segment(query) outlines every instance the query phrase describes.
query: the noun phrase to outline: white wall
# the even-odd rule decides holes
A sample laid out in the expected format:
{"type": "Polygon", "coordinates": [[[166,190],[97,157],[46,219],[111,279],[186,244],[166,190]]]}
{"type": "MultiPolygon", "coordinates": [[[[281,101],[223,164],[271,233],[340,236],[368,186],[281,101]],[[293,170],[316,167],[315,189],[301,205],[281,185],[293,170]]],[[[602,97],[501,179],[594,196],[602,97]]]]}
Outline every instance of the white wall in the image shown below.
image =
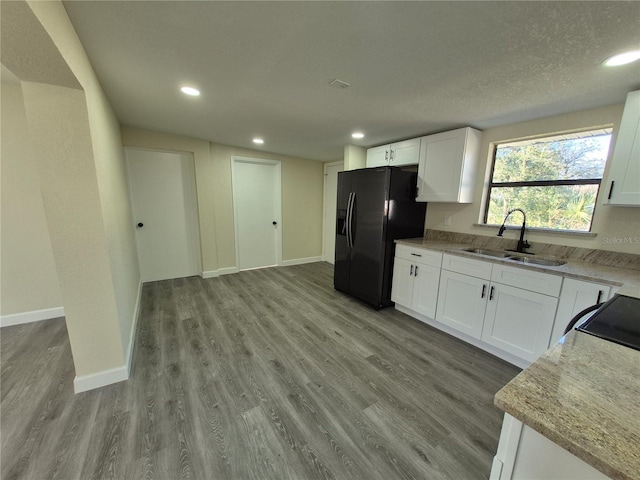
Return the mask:
{"type": "Polygon", "coordinates": [[[364,168],[366,167],[366,149],[362,147],[354,145],[348,144],[344,146],[343,166],[345,170],[352,170],[364,168]]]}
{"type": "Polygon", "coordinates": [[[86,104],[103,220],[110,262],[112,287],[115,293],[122,342],[127,352],[131,351],[130,341],[136,313],[136,307],[139,297],[140,275],[138,266],[133,224],[127,183],[125,159],[120,134],[120,126],[104,94],[86,54],[61,2],[44,2],[32,1],[29,5],[55,44],[68,66],[84,89],[86,100],[86,104]]]}
{"type": "Polygon", "coordinates": [[[95,166],[93,162],[85,96],[82,90],[30,82],[23,82],[25,109],[33,146],[36,150],[41,181],[40,185],[62,297],[70,343],[77,377],[92,375],[125,366],[125,359],[111,275],[110,261],[101,210],[95,166]]]}
{"type": "MultiPolygon", "coordinates": [[[[474,199],[472,204],[428,203],[425,228],[495,237],[497,230],[472,226],[479,222],[483,211],[483,198],[490,175],[492,144],[528,137],[608,125],[614,125],[614,132],[609,157],[611,156],[623,109],[623,104],[599,108],[489,129],[483,132],[480,153],[479,174],[476,180],[474,199]],[[443,222],[445,216],[451,218],[451,226],[445,226],[443,222]]],[[[640,250],[640,243],[611,243],[612,238],[640,238],[640,209],[631,207],[615,207],[602,204],[606,189],[602,188],[597,200],[592,229],[596,236],[581,236],[528,231],[527,238],[532,244],[537,242],[639,254],[640,250]]],[[[601,185],[607,185],[608,165],[601,185]]]]}
{"type": "MultiPolygon", "coordinates": [[[[21,81],[24,109],[32,156],[37,167],[40,191],[76,370],[76,392],[127,379],[139,302],[140,282],[124,159],[119,124],[97,80],[90,63],[61,2],[55,1],[22,1],[8,2],[2,6],[2,22],[3,62],[21,81]]],[[[3,110],[9,116],[12,123],[15,110],[3,110]]],[[[12,200],[22,200],[14,193],[12,200]]]]}
{"type": "Polygon", "coordinates": [[[1,201],[0,226],[1,230],[0,311],[1,316],[32,313],[37,311],[62,308],[62,302],[41,192],[37,164],[28,134],[28,127],[24,109],[22,89],[19,81],[12,84],[2,83],[1,90],[1,201]]]}
{"type": "Polygon", "coordinates": [[[323,163],[315,161],[288,157],[252,150],[212,143],[203,140],[127,127],[122,127],[122,137],[124,146],[171,151],[192,152],[194,156],[199,219],[200,225],[203,272],[216,272],[222,269],[233,269],[236,265],[231,174],[231,156],[237,156],[281,161],[282,172],[283,232],[283,261],[318,257],[322,256],[322,209],[323,163]]]}

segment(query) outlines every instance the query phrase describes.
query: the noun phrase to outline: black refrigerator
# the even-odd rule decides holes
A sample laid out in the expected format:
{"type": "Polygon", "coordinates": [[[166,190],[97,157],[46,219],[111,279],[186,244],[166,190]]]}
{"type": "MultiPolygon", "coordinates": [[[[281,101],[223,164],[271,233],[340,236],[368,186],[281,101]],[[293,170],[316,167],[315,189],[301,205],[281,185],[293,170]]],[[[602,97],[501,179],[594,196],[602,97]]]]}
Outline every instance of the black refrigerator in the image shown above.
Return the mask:
{"type": "Polygon", "coordinates": [[[338,175],[334,283],[335,289],[353,296],[379,309],[391,305],[391,281],[395,248],[394,239],[423,237],[426,203],[415,202],[417,174],[397,167],[380,167],[340,172],[338,175]]]}

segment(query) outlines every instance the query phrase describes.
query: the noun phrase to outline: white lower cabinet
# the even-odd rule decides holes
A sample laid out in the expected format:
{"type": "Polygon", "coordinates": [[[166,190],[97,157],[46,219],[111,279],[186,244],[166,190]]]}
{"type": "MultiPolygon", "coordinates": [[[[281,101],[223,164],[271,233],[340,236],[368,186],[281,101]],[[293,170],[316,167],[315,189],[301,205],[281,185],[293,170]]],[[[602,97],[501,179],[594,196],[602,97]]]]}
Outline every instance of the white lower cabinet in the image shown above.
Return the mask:
{"type": "Polygon", "coordinates": [[[475,338],[480,339],[482,334],[489,281],[487,280],[442,269],[440,276],[440,285],[436,320],[446,325],[450,326],[475,338]]]}
{"type": "Polygon", "coordinates": [[[562,282],[562,277],[534,271],[497,264],[495,264],[491,276],[492,282],[489,289],[488,302],[485,314],[482,336],[483,341],[504,351],[530,362],[534,361],[547,349],[554,323],[557,305],[562,282]]]}
{"type": "Polygon", "coordinates": [[[414,264],[408,260],[396,256],[394,262],[392,287],[391,298],[393,302],[407,307],[412,309],[413,299],[414,281],[413,272],[414,264]]]}
{"type": "Polygon", "coordinates": [[[606,285],[576,280],[533,270],[456,255],[445,254],[398,244],[393,272],[392,299],[405,312],[417,318],[477,346],[521,367],[525,367],[535,360],[562,336],[567,324],[576,313],[599,300],[607,301],[617,288],[606,285]]]}
{"type": "Polygon", "coordinates": [[[440,266],[442,257],[441,253],[398,245],[394,262],[392,290],[391,297],[394,302],[430,318],[434,318],[436,313],[436,306],[440,277],[440,266]]]}
{"type": "Polygon", "coordinates": [[[585,462],[510,415],[505,413],[497,452],[494,458],[490,475],[490,480],[516,480],[549,479],[576,480],[604,480],[609,478],[585,462]]]}
{"type": "Polygon", "coordinates": [[[492,283],[489,289],[489,300],[487,304],[482,331],[482,340],[487,343],[533,363],[547,348],[554,321],[558,298],[502,284],[492,283]]]}
{"type": "Polygon", "coordinates": [[[440,278],[440,268],[427,265],[417,264],[415,268],[414,279],[414,289],[413,294],[412,309],[430,318],[434,318],[436,314],[436,309],[440,278]]]}
{"type": "Polygon", "coordinates": [[[436,320],[459,331],[528,362],[532,362],[547,349],[554,321],[560,288],[562,281],[561,277],[463,257],[444,255],[440,280],[436,320]]]}
{"type": "Polygon", "coordinates": [[[585,309],[595,304],[603,302],[612,297],[617,288],[609,285],[602,284],[568,278],[565,278],[563,283],[557,310],[554,326],[550,340],[549,345],[550,346],[557,342],[564,334],[564,330],[573,317],[585,309]]]}

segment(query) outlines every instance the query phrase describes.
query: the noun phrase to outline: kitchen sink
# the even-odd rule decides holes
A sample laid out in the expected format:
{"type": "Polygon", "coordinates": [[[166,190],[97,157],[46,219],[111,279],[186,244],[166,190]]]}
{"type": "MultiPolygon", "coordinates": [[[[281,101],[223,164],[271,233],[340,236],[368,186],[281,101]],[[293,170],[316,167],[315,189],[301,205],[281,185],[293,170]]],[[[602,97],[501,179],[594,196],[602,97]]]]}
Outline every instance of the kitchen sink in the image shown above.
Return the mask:
{"type": "Polygon", "coordinates": [[[536,257],[519,255],[514,252],[508,252],[471,247],[459,249],[462,251],[484,256],[499,258],[525,264],[555,267],[566,264],[566,261],[554,259],[548,259],[536,257]]]}
{"type": "Polygon", "coordinates": [[[537,258],[533,257],[517,256],[511,256],[507,259],[522,263],[535,265],[548,266],[552,267],[556,266],[560,266],[566,264],[566,261],[561,260],[549,259],[537,258]]]}
{"type": "Polygon", "coordinates": [[[504,252],[498,251],[479,248],[464,248],[460,250],[467,252],[487,256],[499,258],[506,258],[511,256],[511,254],[504,252]]]}

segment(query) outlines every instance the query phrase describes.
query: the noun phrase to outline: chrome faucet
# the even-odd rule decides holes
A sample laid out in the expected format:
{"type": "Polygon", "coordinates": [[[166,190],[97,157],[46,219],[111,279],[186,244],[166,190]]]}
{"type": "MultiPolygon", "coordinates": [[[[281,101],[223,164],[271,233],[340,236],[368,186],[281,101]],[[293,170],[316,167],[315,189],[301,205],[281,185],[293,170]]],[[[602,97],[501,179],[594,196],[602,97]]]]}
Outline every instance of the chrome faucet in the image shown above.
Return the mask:
{"type": "Polygon", "coordinates": [[[516,208],[509,211],[505,217],[497,235],[498,236],[502,237],[504,232],[506,228],[505,224],[508,218],[512,213],[517,211],[523,214],[523,221],[522,226],[520,230],[520,236],[518,241],[517,246],[515,251],[521,253],[527,253],[523,250],[530,248],[530,244],[524,239],[524,235],[526,226],[526,215],[524,211],[520,208],[516,208]]]}

